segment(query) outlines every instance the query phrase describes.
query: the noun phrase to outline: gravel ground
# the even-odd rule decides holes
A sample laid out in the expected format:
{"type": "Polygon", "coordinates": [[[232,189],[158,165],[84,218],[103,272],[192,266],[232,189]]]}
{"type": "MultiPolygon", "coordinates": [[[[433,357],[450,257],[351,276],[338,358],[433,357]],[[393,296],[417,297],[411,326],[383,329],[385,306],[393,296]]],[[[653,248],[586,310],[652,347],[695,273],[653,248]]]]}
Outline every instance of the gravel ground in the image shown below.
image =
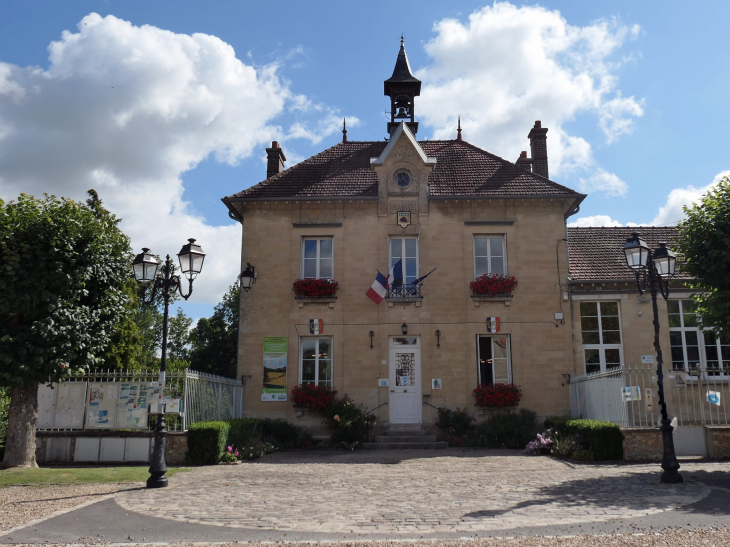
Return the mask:
{"type": "Polygon", "coordinates": [[[7,530],[19,525],[51,514],[59,510],[72,508],[86,502],[100,499],[108,494],[140,487],[144,483],[101,483],[103,484],[16,486],[4,487],[0,488],[0,531],[7,530]]]}
{"type": "MultiPolygon", "coordinates": [[[[588,535],[565,537],[545,537],[493,538],[472,540],[468,539],[447,541],[440,540],[428,541],[367,541],[351,542],[345,541],[337,542],[337,547],[417,547],[422,545],[426,547],[725,547],[730,544],[730,530],[723,528],[710,530],[677,530],[665,533],[645,534],[592,536],[588,535]]],[[[168,544],[177,547],[203,547],[208,545],[217,547],[245,545],[252,547],[268,546],[272,543],[263,544],[258,542],[238,542],[236,543],[184,543],[168,544]]],[[[333,542],[310,542],[306,543],[286,542],[287,547],[332,547],[333,542]]],[[[148,546],[151,544],[142,544],[126,543],[125,547],[148,546]]],[[[50,547],[57,544],[44,543],[44,547],[50,547]]],[[[102,545],[88,542],[86,545],[102,545]]],[[[104,546],[120,545],[105,543],[104,546]]]]}

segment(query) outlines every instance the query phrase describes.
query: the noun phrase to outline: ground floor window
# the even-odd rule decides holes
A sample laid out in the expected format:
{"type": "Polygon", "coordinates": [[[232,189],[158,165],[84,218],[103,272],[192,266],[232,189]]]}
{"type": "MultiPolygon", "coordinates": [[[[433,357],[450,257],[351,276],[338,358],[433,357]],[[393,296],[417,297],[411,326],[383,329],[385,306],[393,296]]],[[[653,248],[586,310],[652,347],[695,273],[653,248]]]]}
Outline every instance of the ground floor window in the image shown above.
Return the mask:
{"type": "Polygon", "coordinates": [[[301,384],[308,384],[326,387],[332,387],[332,337],[319,337],[315,338],[309,337],[303,338],[300,341],[299,374],[299,379],[301,384]]]}
{"type": "Polygon", "coordinates": [[[711,329],[702,329],[696,313],[694,300],[669,300],[667,304],[672,360],[672,367],[674,371],[690,371],[706,367],[708,375],[730,375],[730,336],[725,335],[721,336],[715,331],[711,329]]]}
{"type": "Polygon", "coordinates": [[[509,336],[484,336],[480,335],[477,340],[479,384],[483,384],[498,383],[507,384],[511,383],[511,360],[510,353],[509,336]]]}
{"type": "Polygon", "coordinates": [[[607,301],[601,302],[584,302],[580,302],[581,330],[585,369],[585,374],[604,372],[621,366],[623,360],[620,318],[618,302],[607,301]]]}

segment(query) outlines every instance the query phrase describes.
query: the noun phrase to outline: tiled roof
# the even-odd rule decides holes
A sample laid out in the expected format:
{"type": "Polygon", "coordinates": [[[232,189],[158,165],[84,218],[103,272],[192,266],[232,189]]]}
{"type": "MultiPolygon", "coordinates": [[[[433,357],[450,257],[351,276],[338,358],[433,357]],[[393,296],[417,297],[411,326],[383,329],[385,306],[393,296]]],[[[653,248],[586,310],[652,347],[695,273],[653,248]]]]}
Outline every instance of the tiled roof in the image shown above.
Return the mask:
{"type": "MultiPolygon", "coordinates": [[[[638,232],[651,249],[657,248],[659,242],[666,242],[669,248],[675,248],[678,233],[675,227],[582,227],[568,228],[569,275],[573,281],[624,280],[634,280],[635,274],[626,264],[623,246],[632,233],[638,232]]],[[[689,277],[678,272],[677,279],[689,279],[689,277]]]]}
{"type": "MultiPolygon", "coordinates": [[[[430,195],[437,198],[468,196],[501,197],[510,196],[583,196],[573,190],[518,167],[512,163],[463,141],[447,140],[443,141],[419,141],[420,145],[428,157],[437,157],[437,162],[429,177],[430,195]]],[[[370,159],[379,156],[388,143],[384,142],[352,142],[340,143],[254,186],[224,199],[229,200],[300,198],[323,198],[374,197],[378,196],[378,180],[370,164],[370,159]]]]}

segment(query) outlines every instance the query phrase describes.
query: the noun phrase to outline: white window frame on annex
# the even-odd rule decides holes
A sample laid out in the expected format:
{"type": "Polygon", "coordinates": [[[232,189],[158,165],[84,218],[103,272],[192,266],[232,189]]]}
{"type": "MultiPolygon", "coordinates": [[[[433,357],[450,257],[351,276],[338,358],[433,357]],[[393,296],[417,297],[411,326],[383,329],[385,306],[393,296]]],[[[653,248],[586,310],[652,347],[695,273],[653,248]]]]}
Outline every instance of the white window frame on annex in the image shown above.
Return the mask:
{"type": "Polygon", "coordinates": [[[698,315],[694,312],[697,318],[697,323],[693,326],[685,326],[684,321],[684,303],[693,299],[685,297],[683,298],[678,298],[669,299],[667,312],[668,318],[668,323],[670,318],[669,302],[677,302],[680,321],[680,327],[669,327],[670,337],[670,351],[671,367],[673,372],[689,372],[697,369],[689,367],[690,361],[687,348],[686,332],[695,332],[697,337],[698,359],[699,368],[705,371],[704,377],[709,375],[713,378],[730,378],[730,374],[726,373],[723,365],[724,361],[722,353],[722,345],[719,336],[716,335],[715,346],[718,353],[719,369],[711,375],[708,366],[706,350],[708,345],[705,339],[705,332],[713,332],[712,329],[702,329],[698,315]],[[671,343],[672,333],[681,333],[683,361],[683,368],[679,369],[674,366],[675,361],[672,349],[678,346],[671,343]]]}
{"type": "Polygon", "coordinates": [[[586,350],[598,350],[600,367],[599,370],[591,373],[604,373],[608,371],[605,354],[606,350],[612,350],[617,349],[619,352],[619,366],[611,366],[611,370],[624,365],[622,323],[621,312],[621,304],[619,300],[607,299],[603,299],[589,300],[578,300],[579,310],[579,318],[581,321],[581,330],[582,358],[584,366],[584,373],[589,374],[587,370],[588,363],[586,361],[586,350]],[[583,315],[580,306],[585,303],[596,304],[598,316],[599,338],[600,343],[596,344],[589,344],[583,343],[583,334],[582,321],[583,315]],[[603,343],[603,330],[601,310],[601,304],[615,303],[617,307],[617,314],[619,326],[618,330],[620,341],[619,343],[603,343]]]}
{"type": "Polygon", "coordinates": [[[507,374],[506,383],[509,384],[513,383],[513,377],[511,353],[511,335],[495,333],[496,334],[476,334],[476,352],[477,374],[478,384],[480,385],[484,383],[482,378],[481,369],[481,360],[480,339],[490,339],[490,349],[492,356],[492,383],[501,383],[502,378],[498,379],[496,375],[494,359],[494,339],[499,338],[506,338],[507,370],[507,374]]]}
{"type": "Polygon", "coordinates": [[[472,234],[472,247],[473,269],[475,279],[481,275],[490,274],[493,272],[492,265],[492,258],[490,238],[500,239],[502,247],[503,271],[502,275],[509,276],[508,267],[506,234],[502,233],[494,234],[480,233],[472,234]],[[477,255],[477,248],[476,239],[486,239],[487,243],[487,261],[488,271],[480,274],[477,270],[477,257],[485,257],[482,255],[477,255]]]}
{"type": "Polygon", "coordinates": [[[407,277],[405,263],[402,264],[403,278],[403,284],[406,285],[419,277],[420,267],[420,242],[418,236],[410,236],[392,235],[388,237],[388,273],[394,265],[392,253],[392,243],[394,239],[398,239],[402,240],[401,247],[401,252],[402,254],[400,258],[402,261],[405,254],[406,245],[405,242],[408,239],[413,239],[416,243],[416,273],[414,278],[409,281],[407,277]]]}
{"type": "Polygon", "coordinates": [[[313,385],[318,386],[322,385],[319,378],[319,365],[320,357],[319,346],[320,340],[328,340],[330,344],[330,366],[331,378],[328,385],[324,384],[327,387],[334,387],[334,336],[300,336],[299,339],[298,364],[298,385],[302,385],[303,381],[303,373],[304,359],[303,359],[305,340],[315,340],[315,377],[313,385]]]}
{"type": "Polygon", "coordinates": [[[325,235],[321,236],[302,236],[300,244],[300,279],[334,279],[334,264],[335,244],[333,235],[325,235]],[[321,267],[321,241],[328,240],[332,242],[332,256],[330,260],[332,261],[332,276],[322,276],[320,271],[321,267]],[[316,250],[316,276],[305,276],[305,249],[306,241],[317,241],[316,250]]]}

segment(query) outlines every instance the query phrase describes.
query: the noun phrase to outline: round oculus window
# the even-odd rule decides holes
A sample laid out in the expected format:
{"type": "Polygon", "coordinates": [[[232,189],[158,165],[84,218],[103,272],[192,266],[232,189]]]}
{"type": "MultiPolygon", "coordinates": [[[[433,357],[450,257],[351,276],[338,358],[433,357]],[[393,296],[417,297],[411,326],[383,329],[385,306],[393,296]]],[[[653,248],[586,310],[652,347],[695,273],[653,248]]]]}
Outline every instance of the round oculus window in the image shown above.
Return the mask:
{"type": "Polygon", "coordinates": [[[396,181],[397,185],[401,187],[405,187],[409,185],[411,183],[411,179],[410,175],[406,172],[400,172],[396,174],[396,181]]]}

